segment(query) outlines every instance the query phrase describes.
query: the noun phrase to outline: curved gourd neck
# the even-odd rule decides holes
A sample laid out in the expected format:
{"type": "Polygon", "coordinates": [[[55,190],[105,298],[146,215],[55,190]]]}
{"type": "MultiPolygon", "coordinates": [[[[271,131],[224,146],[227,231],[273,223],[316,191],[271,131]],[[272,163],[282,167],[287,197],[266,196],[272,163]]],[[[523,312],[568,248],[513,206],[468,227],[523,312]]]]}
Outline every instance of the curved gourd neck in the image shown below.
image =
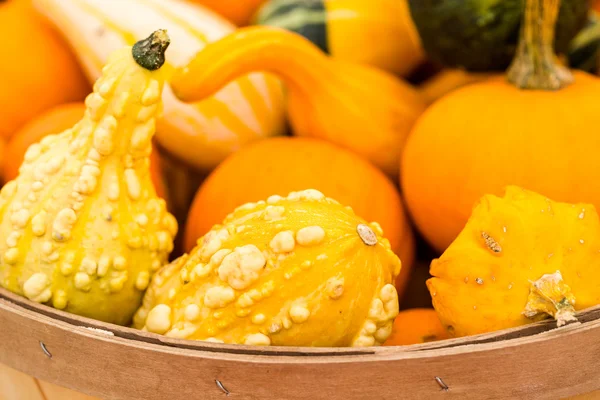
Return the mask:
{"type": "Polygon", "coordinates": [[[240,29],[218,41],[210,44],[196,55],[188,65],[174,73],[171,86],[178,97],[186,101],[199,101],[211,95],[236,78],[251,72],[268,72],[277,75],[293,90],[312,90],[333,77],[334,73],[328,65],[329,58],[309,41],[301,36],[278,28],[262,27],[251,27],[240,29]]]}
{"type": "Polygon", "coordinates": [[[526,0],[520,39],[515,57],[507,72],[507,79],[518,88],[523,89],[550,90],[558,90],[573,82],[573,75],[567,68],[559,64],[554,50],[555,28],[560,6],[560,0],[526,0]]]}

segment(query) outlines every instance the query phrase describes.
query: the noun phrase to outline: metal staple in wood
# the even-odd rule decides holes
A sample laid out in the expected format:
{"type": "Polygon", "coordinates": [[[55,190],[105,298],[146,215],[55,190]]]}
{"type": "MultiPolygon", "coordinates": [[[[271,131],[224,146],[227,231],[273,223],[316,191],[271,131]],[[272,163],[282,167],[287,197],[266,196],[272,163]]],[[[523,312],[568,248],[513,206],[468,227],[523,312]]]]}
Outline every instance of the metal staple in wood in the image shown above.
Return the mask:
{"type": "Polygon", "coordinates": [[[42,350],[48,358],[52,359],[52,354],[48,351],[45,345],[42,341],[39,341],[40,345],[40,346],[42,350]]]}
{"type": "Polygon", "coordinates": [[[442,389],[442,390],[447,391],[449,390],[449,388],[445,383],[440,377],[436,376],[435,379],[438,384],[442,389]]]}
{"type": "Polygon", "coordinates": [[[218,379],[215,379],[215,382],[218,388],[226,394],[226,396],[229,396],[230,393],[223,385],[218,379]]]}

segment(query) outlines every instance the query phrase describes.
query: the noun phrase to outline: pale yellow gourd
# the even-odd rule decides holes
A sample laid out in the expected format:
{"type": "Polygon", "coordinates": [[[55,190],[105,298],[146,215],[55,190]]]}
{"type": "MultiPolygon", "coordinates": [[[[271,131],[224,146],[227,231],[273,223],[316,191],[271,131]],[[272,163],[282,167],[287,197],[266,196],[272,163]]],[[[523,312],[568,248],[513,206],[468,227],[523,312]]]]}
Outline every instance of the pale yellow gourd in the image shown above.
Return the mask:
{"type": "Polygon", "coordinates": [[[156,120],[161,108],[161,94],[165,76],[161,67],[164,62],[164,53],[170,42],[165,31],[156,31],[149,38],[114,52],[86,102],[86,111],[79,123],[62,133],[48,136],[29,147],[17,178],[5,185],[0,194],[0,285],[33,301],[47,304],[69,312],[117,324],[127,324],[139,304],[151,277],[167,260],[178,228],[176,220],[165,209],[165,201],[157,197],[149,172],[149,158],[156,120]]]}
{"type": "Polygon", "coordinates": [[[294,346],[366,346],[381,345],[391,333],[393,320],[398,313],[398,298],[393,283],[401,268],[401,262],[390,249],[390,245],[377,223],[368,223],[354,214],[351,208],[343,206],[314,189],[291,193],[285,198],[276,195],[255,203],[248,203],[238,208],[201,238],[193,250],[159,271],[155,276],[134,319],[135,328],[172,337],[236,344],[294,346]]]}

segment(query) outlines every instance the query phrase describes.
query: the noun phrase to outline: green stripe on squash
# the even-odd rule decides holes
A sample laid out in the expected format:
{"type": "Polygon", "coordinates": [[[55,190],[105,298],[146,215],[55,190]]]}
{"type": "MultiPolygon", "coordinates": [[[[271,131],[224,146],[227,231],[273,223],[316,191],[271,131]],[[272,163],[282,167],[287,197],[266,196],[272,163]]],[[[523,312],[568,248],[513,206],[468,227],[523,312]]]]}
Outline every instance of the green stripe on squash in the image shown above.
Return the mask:
{"type": "Polygon", "coordinates": [[[288,30],[296,33],[304,37],[309,40],[327,54],[330,54],[327,36],[327,13],[323,0],[270,0],[259,10],[254,24],[260,25],[276,27],[288,30]]]}

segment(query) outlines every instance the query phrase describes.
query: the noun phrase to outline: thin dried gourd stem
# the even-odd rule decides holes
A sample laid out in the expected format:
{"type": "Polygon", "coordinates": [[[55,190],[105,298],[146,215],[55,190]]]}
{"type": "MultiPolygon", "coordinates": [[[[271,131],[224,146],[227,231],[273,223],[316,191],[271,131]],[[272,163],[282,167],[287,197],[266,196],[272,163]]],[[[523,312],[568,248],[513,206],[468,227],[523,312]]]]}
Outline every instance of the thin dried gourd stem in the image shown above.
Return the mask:
{"type": "Polygon", "coordinates": [[[187,65],[176,72],[170,83],[175,95],[184,101],[200,101],[214,94],[228,83],[248,73],[255,72],[267,72],[275,74],[284,81],[290,88],[300,90],[313,90],[317,86],[330,80],[335,73],[329,65],[329,58],[313,44],[302,36],[282,29],[262,26],[253,26],[239,29],[235,32],[219,40],[208,45],[193,58],[187,65]]]}
{"type": "Polygon", "coordinates": [[[564,87],[573,82],[573,76],[567,68],[560,64],[554,51],[555,28],[560,6],[560,0],[526,0],[525,5],[524,19],[521,28],[521,33],[517,50],[515,57],[507,72],[508,81],[521,89],[548,90],[557,90],[564,87]]]}

